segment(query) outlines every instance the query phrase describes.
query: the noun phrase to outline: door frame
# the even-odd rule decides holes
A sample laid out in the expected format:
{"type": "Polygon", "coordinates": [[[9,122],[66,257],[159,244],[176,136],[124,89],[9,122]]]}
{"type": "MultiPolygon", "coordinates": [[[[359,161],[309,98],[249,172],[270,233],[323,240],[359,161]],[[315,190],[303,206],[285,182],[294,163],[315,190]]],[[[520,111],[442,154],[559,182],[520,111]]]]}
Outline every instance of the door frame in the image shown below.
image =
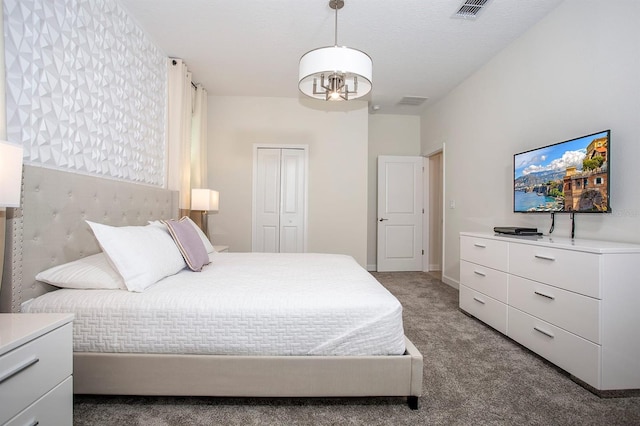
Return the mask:
{"type": "MultiPolygon", "coordinates": [[[[434,237],[433,233],[428,232],[430,220],[433,210],[438,207],[436,202],[436,206],[430,203],[437,194],[430,194],[428,189],[430,186],[427,182],[429,178],[428,167],[430,158],[439,154],[441,155],[440,162],[441,185],[437,190],[441,192],[442,198],[442,205],[440,206],[441,212],[441,232],[442,238],[440,250],[441,254],[440,265],[442,276],[441,280],[450,285],[445,276],[445,232],[446,208],[444,200],[446,187],[445,176],[445,144],[443,141],[442,147],[433,151],[423,155],[425,159],[426,166],[425,171],[425,187],[427,188],[425,192],[425,210],[424,225],[427,229],[424,234],[425,256],[433,241],[434,237]]],[[[429,257],[425,257],[424,272],[430,272],[430,266],[429,257]]]]}
{"type": "Polygon", "coordinates": [[[255,143],[252,150],[252,161],[253,165],[252,170],[252,202],[251,206],[252,222],[252,253],[255,249],[256,245],[256,198],[257,176],[258,159],[257,158],[258,149],[262,148],[269,149],[300,149],[304,151],[304,168],[305,180],[303,189],[304,193],[303,238],[303,251],[308,252],[308,211],[309,199],[308,195],[309,169],[309,146],[306,144],[277,144],[255,143]]]}
{"type": "Polygon", "coordinates": [[[431,206],[430,201],[430,179],[429,158],[426,156],[422,156],[423,160],[423,197],[422,204],[423,212],[422,221],[423,219],[422,228],[423,233],[422,236],[422,268],[423,272],[429,272],[430,268],[430,233],[430,210],[431,206]]]}

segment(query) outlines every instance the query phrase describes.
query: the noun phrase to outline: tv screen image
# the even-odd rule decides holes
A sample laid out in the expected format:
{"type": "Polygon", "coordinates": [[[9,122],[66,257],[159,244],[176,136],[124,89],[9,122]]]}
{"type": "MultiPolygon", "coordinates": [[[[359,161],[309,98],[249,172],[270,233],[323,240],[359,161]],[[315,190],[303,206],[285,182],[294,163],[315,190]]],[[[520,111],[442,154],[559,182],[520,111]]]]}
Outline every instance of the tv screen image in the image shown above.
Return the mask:
{"type": "Polygon", "coordinates": [[[600,132],[531,150],[514,155],[514,212],[569,212],[604,213],[611,212],[609,196],[610,180],[610,130],[600,132]]]}

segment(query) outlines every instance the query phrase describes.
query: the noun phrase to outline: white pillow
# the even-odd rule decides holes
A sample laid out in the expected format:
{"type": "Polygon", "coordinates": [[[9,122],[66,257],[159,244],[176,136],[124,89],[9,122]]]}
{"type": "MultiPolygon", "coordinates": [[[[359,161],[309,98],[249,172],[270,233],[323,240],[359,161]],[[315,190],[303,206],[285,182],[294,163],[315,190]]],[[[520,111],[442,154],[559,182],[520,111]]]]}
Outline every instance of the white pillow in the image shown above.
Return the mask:
{"type": "MultiPolygon", "coordinates": [[[[196,230],[205,247],[208,254],[216,251],[210,241],[201,229],[188,216],[184,216],[181,220],[186,219],[196,230]]],[[[148,224],[156,226],[160,226],[169,232],[166,226],[162,221],[157,220],[155,221],[149,221],[148,224]]]]}
{"type": "Polygon", "coordinates": [[[123,280],[119,274],[113,269],[104,253],[98,253],[70,262],[56,266],[41,272],[36,275],[35,279],[58,287],[76,289],[127,289],[123,280]]]}
{"type": "Polygon", "coordinates": [[[168,232],[156,226],[131,226],[115,227],[87,221],[98,241],[103,251],[107,255],[110,262],[122,277],[126,286],[129,291],[141,292],[164,277],[175,274],[186,267],[183,257],[168,232]]]}

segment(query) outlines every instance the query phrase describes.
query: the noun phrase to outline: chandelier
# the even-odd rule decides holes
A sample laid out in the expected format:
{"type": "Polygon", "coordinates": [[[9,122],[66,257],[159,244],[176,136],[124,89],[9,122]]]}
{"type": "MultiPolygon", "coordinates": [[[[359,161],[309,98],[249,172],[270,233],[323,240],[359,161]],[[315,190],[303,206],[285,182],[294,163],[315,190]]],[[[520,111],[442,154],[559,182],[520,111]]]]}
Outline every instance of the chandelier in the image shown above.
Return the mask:
{"type": "Polygon", "coordinates": [[[329,0],[329,7],[335,10],[335,44],[331,47],[323,47],[312,50],[302,56],[299,63],[299,90],[304,94],[312,98],[330,101],[352,100],[363,97],[371,91],[372,85],[372,60],[367,54],[359,50],[343,46],[338,46],[337,36],[338,32],[337,25],[338,10],[344,6],[344,0],[329,0]]]}

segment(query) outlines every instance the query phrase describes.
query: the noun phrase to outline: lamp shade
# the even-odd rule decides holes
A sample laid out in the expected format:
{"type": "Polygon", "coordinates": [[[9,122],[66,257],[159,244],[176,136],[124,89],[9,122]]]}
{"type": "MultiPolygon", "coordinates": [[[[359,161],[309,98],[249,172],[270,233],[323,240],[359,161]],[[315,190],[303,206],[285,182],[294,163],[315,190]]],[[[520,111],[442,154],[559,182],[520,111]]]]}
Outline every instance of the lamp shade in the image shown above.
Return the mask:
{"type": "Polygon", "coordinates": [[[0,207],[19,207],[20,203],[23,157],[23,150],[22,146],[17,145],[4,141],[0,141],[0,207]]]}
{"type": "Polygon", "coordinates": [[[219,192],[214,190],[210,190],[210,206],[209,211],[217,212],[219,209],[219,192]]]}
{"type": "Polygon", "coordinates": [[[191,210],[200,211],[218,211],[219,207],[219,192],[214,190],[206,189],[192,189],[191,196],[191,210]]]}
{"type": "Polygon", "coordinates": [[[318,99],[326,99],[326,93],[314,92],[314,79],[318,80],[323,73],[326,77],[334,73],[343,75],[346,84],[352,91],[355,87],[354,77],[357,78],[357,93],[350,94],[350,100],[365,96],[371,91],[372,83],[372,60],[367,54],[359,50],[342,46],[316,48],[302,56],[299,63],[299,90],[306,95],[318,99]]]}

